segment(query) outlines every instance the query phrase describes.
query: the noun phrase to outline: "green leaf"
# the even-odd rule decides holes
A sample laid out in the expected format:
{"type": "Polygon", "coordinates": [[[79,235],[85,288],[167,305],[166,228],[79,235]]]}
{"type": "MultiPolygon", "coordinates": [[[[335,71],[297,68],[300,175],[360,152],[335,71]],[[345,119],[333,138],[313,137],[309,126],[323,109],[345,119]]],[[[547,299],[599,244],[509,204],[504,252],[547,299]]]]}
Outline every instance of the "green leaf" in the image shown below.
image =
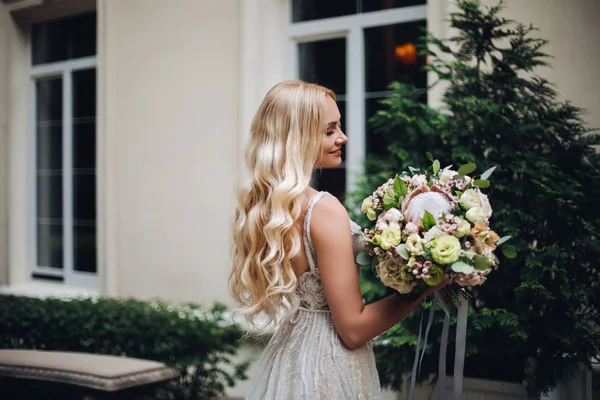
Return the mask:
{"type": "Polygon", "coordinates": [[[503,247],[503,253],[506,258],[513,259],[517,256],[517,252],[515,247],[512,245],[507,245],[503,247]]]}
{"type": "Polygon", "coordinates": [[[458,195],[456,196],[460,198],[462,196],[463,192],[461,191],[455,191],[455,194],[458,195]]]}
{"type": "Polygon", "coordinates": [[[418,169],[411,166],[408,167],[408,168],[411,173],[415,173],[419,171],[418,169]]]}
{"type": "Polygon", "coordinates": [[[369,255],[367,251],[362,251],[357,254],[356,259],[357,264],[364,266],[366,266],[370,265],[372,261],[372,257],[369,255]]]}
{"type": "Polygon", "coordinates": [[[434,182],[433,180],[429,180],[427,184],[428,187],[432,187],[434,182]]]}
{"type": "Polygon", "coordinates": [[[472,173],[476,168],[476,164],[472,163],[468,163],[466,164],[461,166],[458,170],[458,176],[462,177],[463,176],[472,173]]]}
{"type": "Polygon", "coordinates": [[[396,249],[398,253],[403,259],[408,260],[410,256],[409,255],[407,250],[405,244],[401,244],[397,246],[396,249]]]}
{"type": "Polygon", "coordinates": [[[405,196],[408,192],[407,188],[403,180],[400,179],[398,175],[396,175],[394,182],[394,192],[396,196],[398,199],[405,196]]]}
{"type": "Polygon", "coordinates": [[[440,164],[439,160],[435,159],[437,160],[433,161],[433,173],[436,174],[437,174],[440,169],[440,164]]]}
{"type": "Polygon", "coordinates": [[[473,272],[473,267],[466,263],[462,261],[459,261],[455,262],[450,266],[453,271],[459,273],[469,274],[473,272]]]}
{"type": "Polygon", "coordinates": [[[474,185],[480,188],[488,188],[490,185],[490,181],[488,180],[479,179],[474,181],[474,185]]]}
{"type": "Polygon", "coordinates": [[[498,246],[504,243],[510,239],[512,237],[510,236],[505,236],[503,237],[497,241],[495,242],[496,246],[498,246]]]}
{"type": "Polygon", "coordinates": [[[426,153],[427,159],[431,162],[433,162],[433,157],[431,153],[429,152],[426,153]]]}
{"type": "Polygon", "coordinates": [[[388,209],[392,208],[397,206],[397,202],[394,194],[390,191],[386,191],[386,192],[383,197],[383,203],[385,208],[388,209]]]}
{"type": "Polygon", "coordinates": [[[489,266],[489,264],[487,258],[483,256],[479,255],[477,255],[474,259],[475,267],[476,269],[481,270],[486,270],[489,266]]]}
{"type": "Polygon", "coordinates": [[[425,209],[424,214],[424,215],[422,219],[422,225],[425,230],[427,230],[436,225],[436,223],[435,219],[431,213],[425,209]]]}
{"type": "Polygon", "coordinates": [[[487,180],[491,175],[496,168],[496,166],[492,167],[487,170],[481,175],[480,179],[485,180],[487,180]]]}

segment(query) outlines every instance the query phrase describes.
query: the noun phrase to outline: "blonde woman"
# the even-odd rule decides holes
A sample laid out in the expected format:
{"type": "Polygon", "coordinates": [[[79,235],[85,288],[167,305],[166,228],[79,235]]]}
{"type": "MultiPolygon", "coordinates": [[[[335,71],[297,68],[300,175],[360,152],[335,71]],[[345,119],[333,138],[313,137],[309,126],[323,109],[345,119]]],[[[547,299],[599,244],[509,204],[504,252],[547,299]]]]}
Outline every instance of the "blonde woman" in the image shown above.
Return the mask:
{"type": "MultiPolygon", "coordinates": [[[[343,145],[349,140],[342,131],[339,111],[332,91],[319,85],[297,81],[288,81],[276,85],[266,95],[252,123],[250,137],[246,152],[246,161],[250,176],[249,182],[238,194],[234,230],[234,263],[229,282],[230,291],[250,322],[255,322],[257,316],[263,315],[278,325],[259,362],[247,396],[247,400],[322,399],[381,399],[380,388],[371,341],[408,315],[419,302],[408,304],[394,295],[365,306],[360,292],[358,275],[354,260],[355,255],[362,247],[360,227],[351,221],[343,205],[334,197],[324,192],[318,192],[309,186],[314,168],[340,165],[343,145]]],[[[439,287],[421,295],[421,300],[439,287]]]]}

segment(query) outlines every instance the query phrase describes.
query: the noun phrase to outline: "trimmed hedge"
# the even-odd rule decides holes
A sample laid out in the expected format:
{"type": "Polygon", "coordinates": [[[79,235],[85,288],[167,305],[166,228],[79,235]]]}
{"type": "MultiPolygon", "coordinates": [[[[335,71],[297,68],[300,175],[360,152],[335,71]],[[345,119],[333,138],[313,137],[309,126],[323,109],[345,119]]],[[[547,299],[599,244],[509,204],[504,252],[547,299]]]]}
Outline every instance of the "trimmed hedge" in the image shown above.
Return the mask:
{"type": "Polygon", "coordinates": [[[194,304],[174,305],[159,301],[148,302],[131,299],[42,299],[14,296],[0,296],[0,348],[51,350],[80,352],[124,356],[162,362],[179,371],[179,377],[161,386],[157,398],[172,399],[207,399],[224,393],[225,388],[233,386],[237,380],[245,379],[249,361],[234,361],[243,333],[238,327],[227,321],[225,306],[216,304],[211,310],[203,310],[194,304]]]}

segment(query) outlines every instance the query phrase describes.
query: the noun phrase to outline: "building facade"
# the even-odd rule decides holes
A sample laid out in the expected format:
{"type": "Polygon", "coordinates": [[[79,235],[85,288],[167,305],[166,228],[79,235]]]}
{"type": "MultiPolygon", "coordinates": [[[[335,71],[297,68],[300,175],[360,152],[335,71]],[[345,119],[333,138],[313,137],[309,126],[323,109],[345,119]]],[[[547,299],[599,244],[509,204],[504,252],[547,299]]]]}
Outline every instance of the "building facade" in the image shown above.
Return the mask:
{"type": "MultiPolygon", "coordinates": [[[[446,18],[454,6],[450,0],[167,0],[0,0],[0,285],[3,292],[39,295],[95,294],[211,303],[216,300],[233,306],[226,286],[230,265],[230,229],[234,205],[233,186],[244,178],[243,147],[254,112],[267,90],[280,80],[299,78],[319,81],[336,91],[349,142],[342,167],[322,172],[318,184],[339,195],[352,188],[366,153],[379,151],[371,140],[368,119],[378,108],[377,100],[387,95],[387,83],[396,79],[412,82],[423,90],[424,101],[438,106],[442,88],[426,91],[429,77],[418,69],[425,62],[413,52],[420,29],[425,27],[441,38],[450,34],[446,18]]],[[[508,0],[506,16],[539,27],[541,36],[550,41],[546,50],[553,56],[552,67],[541,71],[565,98],[586,109],[589,126],[600,126],[600,84],[595,73],[600,57],[599,1],[595,0],[508,0]]]]}

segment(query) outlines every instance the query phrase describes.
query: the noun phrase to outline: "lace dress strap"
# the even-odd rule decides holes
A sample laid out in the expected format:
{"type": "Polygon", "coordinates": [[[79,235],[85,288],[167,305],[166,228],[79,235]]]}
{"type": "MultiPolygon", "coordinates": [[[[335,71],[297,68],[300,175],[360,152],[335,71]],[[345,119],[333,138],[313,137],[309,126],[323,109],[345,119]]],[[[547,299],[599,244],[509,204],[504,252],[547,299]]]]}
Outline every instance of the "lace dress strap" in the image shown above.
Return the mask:
{"type": "Polygon", "coordinates": [[[303,241],[304,241],[305,250],[308,260],[311,272],[317,271],[316,256],[316,252],[311,238],[310,227],[310,222],[312,214],[313,209],[315,205],[327,192],[319,192],[312,197],[309,203],[307,211],[305,216],[304,227],[303,241]]]}

